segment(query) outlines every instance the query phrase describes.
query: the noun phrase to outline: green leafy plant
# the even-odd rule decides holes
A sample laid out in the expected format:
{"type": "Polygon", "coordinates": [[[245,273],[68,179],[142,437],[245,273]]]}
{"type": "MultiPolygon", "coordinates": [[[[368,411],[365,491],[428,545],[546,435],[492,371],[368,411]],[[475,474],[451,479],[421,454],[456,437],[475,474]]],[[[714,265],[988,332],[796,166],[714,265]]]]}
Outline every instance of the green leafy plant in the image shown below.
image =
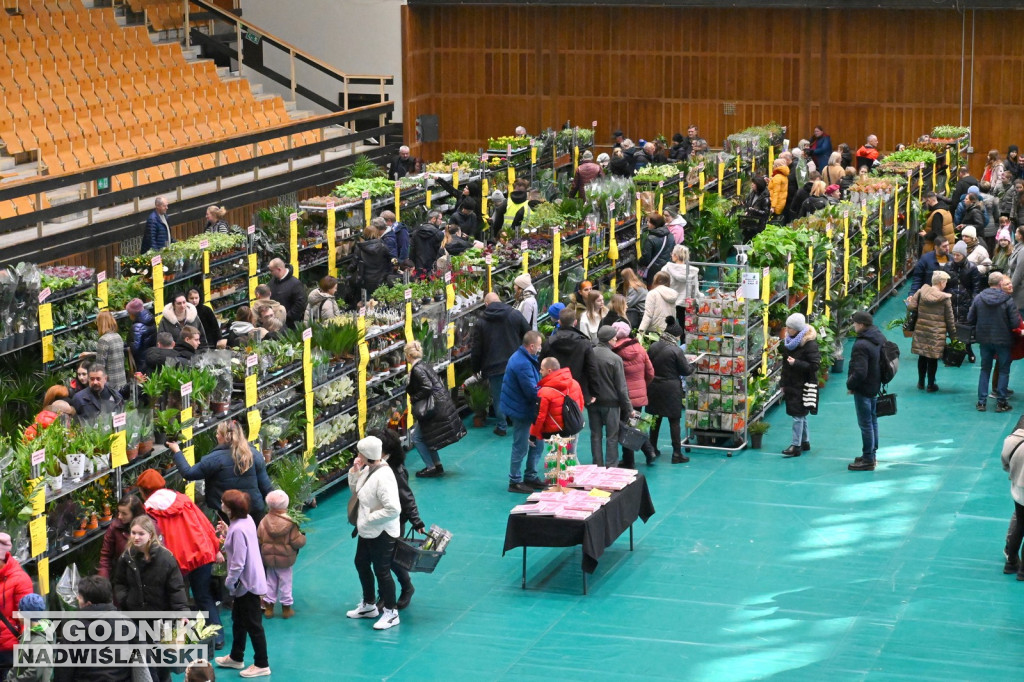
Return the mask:
{"type": "Polygon", "coordinates": [[[311,500],[314,492],[314,476],[316,468],[316,460],[311,458],[307,461],[300,456],[277,458],[271,464],[271,479],[275,486],[286,493],[289,499],[288,515],[301,527],[309,522],[308,516],[304,513],[305,504],[311,500]]]}
{"type": "Polygon", "coordinates": [[[349,168],[349,178],[354,180],[357,179],[363,180],[384,177],[385,173],[383,169],[377,166],[369,157],[364,154],[359,154],[349,168]]]}
{"type": "Polygon", "coordinates": [[[748,431],[753,434],[764,434],[771,428],[771,424],[763,420],[759,420],[749,425],[748,431]]]}

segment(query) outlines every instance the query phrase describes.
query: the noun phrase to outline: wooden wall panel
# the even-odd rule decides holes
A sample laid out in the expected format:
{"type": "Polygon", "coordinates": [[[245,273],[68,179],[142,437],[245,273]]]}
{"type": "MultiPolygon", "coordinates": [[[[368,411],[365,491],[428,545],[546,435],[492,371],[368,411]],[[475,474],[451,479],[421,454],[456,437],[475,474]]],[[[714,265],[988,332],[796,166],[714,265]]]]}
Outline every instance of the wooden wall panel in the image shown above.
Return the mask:
{"type": "Polygon", "coordinates": [[[416,114],[433,113],[441,118],[441,142],[417,147],[416,153],[433,159],[449,148],[477,149],[493,135],[508,134],[520,124],[534,131],[570,120],[583,127],[598,120],[598,143],[606,144],[613,129],[621,128],[634,139],[678,132],[694,121],[714,145],[739,128],[775,120],[789,127],[793,140],[809,136],[814,125],[823,124],[835,140],[858,146],[869,133],[878,134],[883,149],[911,141],[934,125],[961,121],[961,49],[967,54],[963,74],[963,123],[973,116],[975,156],[971,165],[980,167],[985,150],[1023,142],[1016,120],[1024,89],[1024,12],[986,11],[977,12],[876,10],[872,11],[709,9],[642,7],[548,7],[511,5],[492,7],[404,7],[405,116],[411,141],[416,114]],[[736,104],[735,116],[722,113],[725,103],[736,104]],[[966,18],[966,43],[961,39],[966,18]],[[973,110],[970,89],[973,72],[973,110]]]}

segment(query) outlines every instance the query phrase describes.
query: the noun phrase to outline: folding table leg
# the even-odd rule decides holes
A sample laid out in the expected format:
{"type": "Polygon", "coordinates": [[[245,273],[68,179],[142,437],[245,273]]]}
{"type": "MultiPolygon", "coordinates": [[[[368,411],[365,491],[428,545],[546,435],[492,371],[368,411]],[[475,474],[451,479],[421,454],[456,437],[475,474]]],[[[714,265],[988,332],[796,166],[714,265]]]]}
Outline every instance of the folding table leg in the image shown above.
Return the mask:
{"type": "Polygon", "coordinates": [[[521,586],[524,591],[526,588],[526,577],[527,555],[527,547],[523,545],[523,553],[522,576],[522,582],[521,586]]]}
{"type": "Polygon", "coordinates": [[[633,535],[633,526],[632,523],[629,527],[630,552],[634,550],[633,535]]]}
{"type": "Polygon", "coordinates": [[[588,593],[588,583],[587,574],[585,570],[581,564],[581,568],[583,583],[583,593],[585,597],[588,593]]]}

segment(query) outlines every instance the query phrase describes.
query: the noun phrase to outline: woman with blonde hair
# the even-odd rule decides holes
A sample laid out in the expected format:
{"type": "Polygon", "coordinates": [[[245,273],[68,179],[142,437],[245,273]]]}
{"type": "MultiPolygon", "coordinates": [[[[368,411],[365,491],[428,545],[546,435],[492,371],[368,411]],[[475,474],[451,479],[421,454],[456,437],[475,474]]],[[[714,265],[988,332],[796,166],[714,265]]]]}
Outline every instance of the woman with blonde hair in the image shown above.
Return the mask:
{"type": "Polygon", "coordinates": [[[224,219],[227,212],[225,208],[214,205],[209,207],[206,212],[206,232],[211,232],[225,234],[229,233],[229,228],[228,224],[224,219]]]}
{"type": "Polygon", "coordinates": [[[952,305],[952,294],[944,292],[950,277],[949,273],[943,270],[937,270],[933,273],[931,284],[925,284],[906,301],[908,310],[917,311],[917,321],[914,329],[911,352],[918,355],[918,390],[925,390],[927,381],[927,392],[935,392],[939,390],[936,381],[936,373],[939,359],[943,354],[947,337],[955,339],[956,331],[955,318],[952,305]]]}
{"type": "Polygon", "coordinates": [[[109,387],[116,392],[120,392],[128,383],[127,375],[125,369],[125,342],[118,332],[117,322],[109,311],[101,311],[98,316],[96,322],[98,332],[100,336],[97,346],[96,357],[93,367],[98,365],[104,368],[107,374],[109,387]]]}
{"type": "Polygon", "coordinates": [[[829,157],[828,164],[822,171],[822,178],[826,185],[838,185],[845,176],[845,171],[842,165],[842,156],[840,152],[834,150],[829,157]]]}
{"type": "Polygon", "coordinates": [[[601,325],[601,321],[605,314],[605,309],[602,294],[598,291],[591,290],[584,297],[585,305],[585,309],[578,323],[578,330],[585,335],[595,344],[597,343],[597,332],[601,325]]]}
{"type": "Polygon", "coordinates": [[[647,286],[632,268],[624,268],[620,273],[620,281],[619,290],[621,294],[625,296],[627,309],[627,320],[632,330],[636,328],[642,318],[648,290],[647,286]]]}
{"type": "Polygon", "coordinates": [[[815,180],[811,187],[810,196],[804,200],[799,211],[798,217],[806,217],[828,206],[828,200],[825,194],[827,187],[826,183],[821,180],[815,180]]]}
{"type": "Polygon", "coordinates": [[[418,478],[443,477],[444,471],[439,455],[439,450],[460,440],[467,433],[449,391],[428,362],[422,362],[423,352],[420,342],[414,341],[405,345],[405,357],[410,366],[407,390],[415,423],[412,433],[412,441],[426,467],[415,474],[418,478]]]}
{"type": "Polygon", "coordinates": [[[220,510],[222,496],[226,490],[236,489],[248,493],[251,499],[251,513],[254,519],[262,520],[265,513],[264,497],[274,489],[267,472],[265,461],[261,452],[253,445],[249,443],[239,423],[234,419],[220,422],[216,431],[217,446],[193,465],[189,464],[182,453],[178,444],[170,441],[166,446],[172,451],[175,463],[183,478],[188,481],[205,480],[206,504],[211,509],[220,510]]]}
{"type": "Polygon", "coordinates": [[[689,248],[684,245],[680,244],[674,247],[671,256],[671,262],[662,267],[662,272],[668,274],[670,279],[668,286],[677,292],[675,316],[677,320],[685,320],[685,303],[687,299],[695,299],[700,295],[699,282],[699,272],[698,268],[689,264],[690,253],[689,248]]]}
{"type": "Polygon", "coordinates": [[[617,322],[623,322],[630,326],[631,329],[636,328],[631,323],[628,316],[627,301],[626,297],[616,292],[611,298],[608,304],[607,312],[600,325],[602,327],[612,325],[617,322]]]}

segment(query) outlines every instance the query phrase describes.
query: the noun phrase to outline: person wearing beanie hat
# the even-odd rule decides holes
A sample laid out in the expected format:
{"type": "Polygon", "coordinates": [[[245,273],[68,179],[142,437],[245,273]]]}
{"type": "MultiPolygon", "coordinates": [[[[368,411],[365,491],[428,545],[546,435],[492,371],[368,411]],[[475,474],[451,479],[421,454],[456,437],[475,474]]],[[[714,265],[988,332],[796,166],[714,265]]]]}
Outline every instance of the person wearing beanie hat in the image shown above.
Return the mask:
{"type": "MultiPolygon", "coordinates": [[[[955,255],[960,255],[966,258],[968,254],[967,244],[963,241],[959,241],[953,246],[952,253],[955,255]]],[[[969,231],[974,228],[968,228],[969,231]]]]}
{"type": "Polygon", "coordinates": [[[592,400],[587,407],[589,424],[591,431],[591,448],[593,464],[610,468],[617,466],[619,461],[618,439],[620,422],[629,419],[633,410],[626,382],[623,361],[612,349],[609,344],[616,337],[616,331],[611,325],[597,329],[597,344],[593,351],[593,362],[589,385],[592,400]]]}
{"type": "Polygon", "coordinates": [[[1000,219],[1006,223],[1000,225],[994,239],[995,247],[991,255],[991,271],[1004,273],[1008,276],[1012,274],[1009,265],[1013,249],[1012,245],[1013,239],[1012,239],[1008,216],[1004,216],[1000,219]]]}
{"type": "Polygon", "coordinates": [[[662,419],[666,418],[669,423],[672,448],[672,463],[684,463],[690,460],[682,451],[681,423],[683,396],[681,377],[690,376],[694,371],[680,345],[683,330],[674,316],[669,316],[666,320],[666,325],[659,340],[648,348],[648,354],[654,370],[654,377],[648,385],[648,399],[647,412],[657,417],[650,431],[650,439],[655,451],[655,456],[659,456],[658,443],[662,419]]]}
{"type": "Polygon", "coordinates": [[[970,228],[974,228],[976,238],[979,231],[985,229],[989,224],[990,218],[982,200],[982,195],[969,192],[957,206],[954,213],[954,221],[959,231],[963,232],[970,228]]]}
{"type": "MultiPolygon", "coordinates": [[[[612,350],[622,360],[625,379],[630,403],[633,411],[638,412],[645,408],[649,401],[647,386],[654,376],[654,370],[647,352],[639,341],[630,337],[631,327],[625,322],[615,322],[611,327],[616,331],[615,341],[611,346],[612,350]]],[[[645,455],[648,466],[653,466],[656,458],[654,447],[646,437],[640,448],[645,455]]],[[[622,467],[635,468],[635,451],[622,445],[622,467]]]]}
{"type": "MultiPolygon", "coordinates": [[[[953,248],[949,262],[942,269],[949,273],[950,279],[945,286],[945,292],[951,294],[951,303],[953,310],[955,323],[959,327],[966,327],[968,314],[973,300],[985,287],[985,280],[974,263],[968,260],[968,248],[966,242],[960,241],[953,248]]],[[[974,363],[976,359],[971,342],[966,342],[966,349],[969,362],[974,363]]],[[[916,292],[912,287],[911,296],[916,292]]]]}
{"type": "Polygon", "coordinates": [[[988,273],[992,262],[986,247],[979,242],[977,235],[977,230],[972,226],[968,226],[963,229],[962,236],[967,252],[967,259],[977,267],[979,272],[984,278],[988,273]]]}
{"type": "Polygon", "coordinates": [[[306,543],[306,537],[297,524],[288,514],[289,497],[283,490],[274,490],[265,497],[270,512],[260,522],[257,532],[263,564],[266,570],[267,592],[263,597],[262,604],[265,618],[274,618],[274,607],[279,595],[282,606],[282,617],[289,620],[294,614],[293,606],[294,600],[292,589],[293,581],[293,567],[297,559],[298,552],[306,543]]]}
{"type": "MultiPolygon", "coordinates": [[[[53,627],[50,618],[23,618],[22,628],[23,632],[20,642],[21,646],[40,647],[53,643],[47,638],[47,631],[53,627]],[[24,632],[25,626],[30,624],[28,632],[24,632]]],[[[38,664],[33,666],[15,666],[9,676],[5,674],[0,680],[7,680],[11,682],[47,682],[52,679],[53,670],[49,667],[38,664]]],[[[44,597],[35,593],[30,593],[21,598],[17,605],[17,611],[24,613],[47,611],[44,597]]],[[[0,628],[5,625],[0,621],[0,628]]]]}
{"type": "Polygon", "coordinates": [[[851,354],[846,385],[849,393],[853,395],[858,424],[862,438],[862,454],[847,466],[850,471],[871,471],[875,469],[878,444],[877,399],[882,384],[880,363],[884,360],[884,348],[886,340],[881,331],[875,326],[872,315],[864,310],[853,313],[852,320],[856,336],[851,354]]]}
{"type": "Polygon", "coordinates": [[[351,619],[379,618],[373,629],[382,630],[399,625],[395,582],[392,576],[391,565],[395,542],[400,535],[400,521],[401,505],[396,477],[390,466],[381,460],[383,444],[379,438],[369,435],[356,443],[357,454],[350,472],[349,481],[355,506],[357,543],[355,563],[362,590],[362,599],[356,607],[345,614],[351,619]],[[378,592],[382,603],[382,612],[377,605],[378,592]]]}
{"type": "Polygon", "coordinates": [[[780,353],[783,361],[780,382],[787,414],[793,418],[792,437],[791,444],[781,452],[785,458],[797,457],[810,449],[807,416],[817,413],[818,399],[818,374],[821,362],[821,355],[817,340],[817,330],[807,323],[805,316],[800,313],[792,313],[785,322],[786,331],[780,346],[780,353]]]}
{"type": "Polygon", "coordinates": [[[597,178],[604,176],[604,169],[602,165],[594,161],[594,157],[592,152],[587,149],[581,156],[579,165],[576,170],[573,180],[569,195],[570,198],[578,196],[584,201],[586,201],[586,186],[597,178]]]}
{"type": "Polygon", "coordinates": [[[527,273],[522,273],[514,279],[514,294],[516,302],[516,308],[523,315],[532,330],[537,330],[539,314],[536,296],[536,290],[532,282],[531,276],[527,273]]]}
{"type": "Polygon", "coordinates": [[[559,329],[560,324],[559,319],[561,313],[566,307],[562,302],[556,302],[549,306],[548,311],[547,310],[549,319],[553,321],[555,325],[555,330],[559,329]]]}
{"type": "Polygon", "coordinates": [[[601,166],[603,170],[607,168],[610,162],[610,158],[609,154],[603,152],[598,155],[597,159],[597,163],[601,166]]]}

